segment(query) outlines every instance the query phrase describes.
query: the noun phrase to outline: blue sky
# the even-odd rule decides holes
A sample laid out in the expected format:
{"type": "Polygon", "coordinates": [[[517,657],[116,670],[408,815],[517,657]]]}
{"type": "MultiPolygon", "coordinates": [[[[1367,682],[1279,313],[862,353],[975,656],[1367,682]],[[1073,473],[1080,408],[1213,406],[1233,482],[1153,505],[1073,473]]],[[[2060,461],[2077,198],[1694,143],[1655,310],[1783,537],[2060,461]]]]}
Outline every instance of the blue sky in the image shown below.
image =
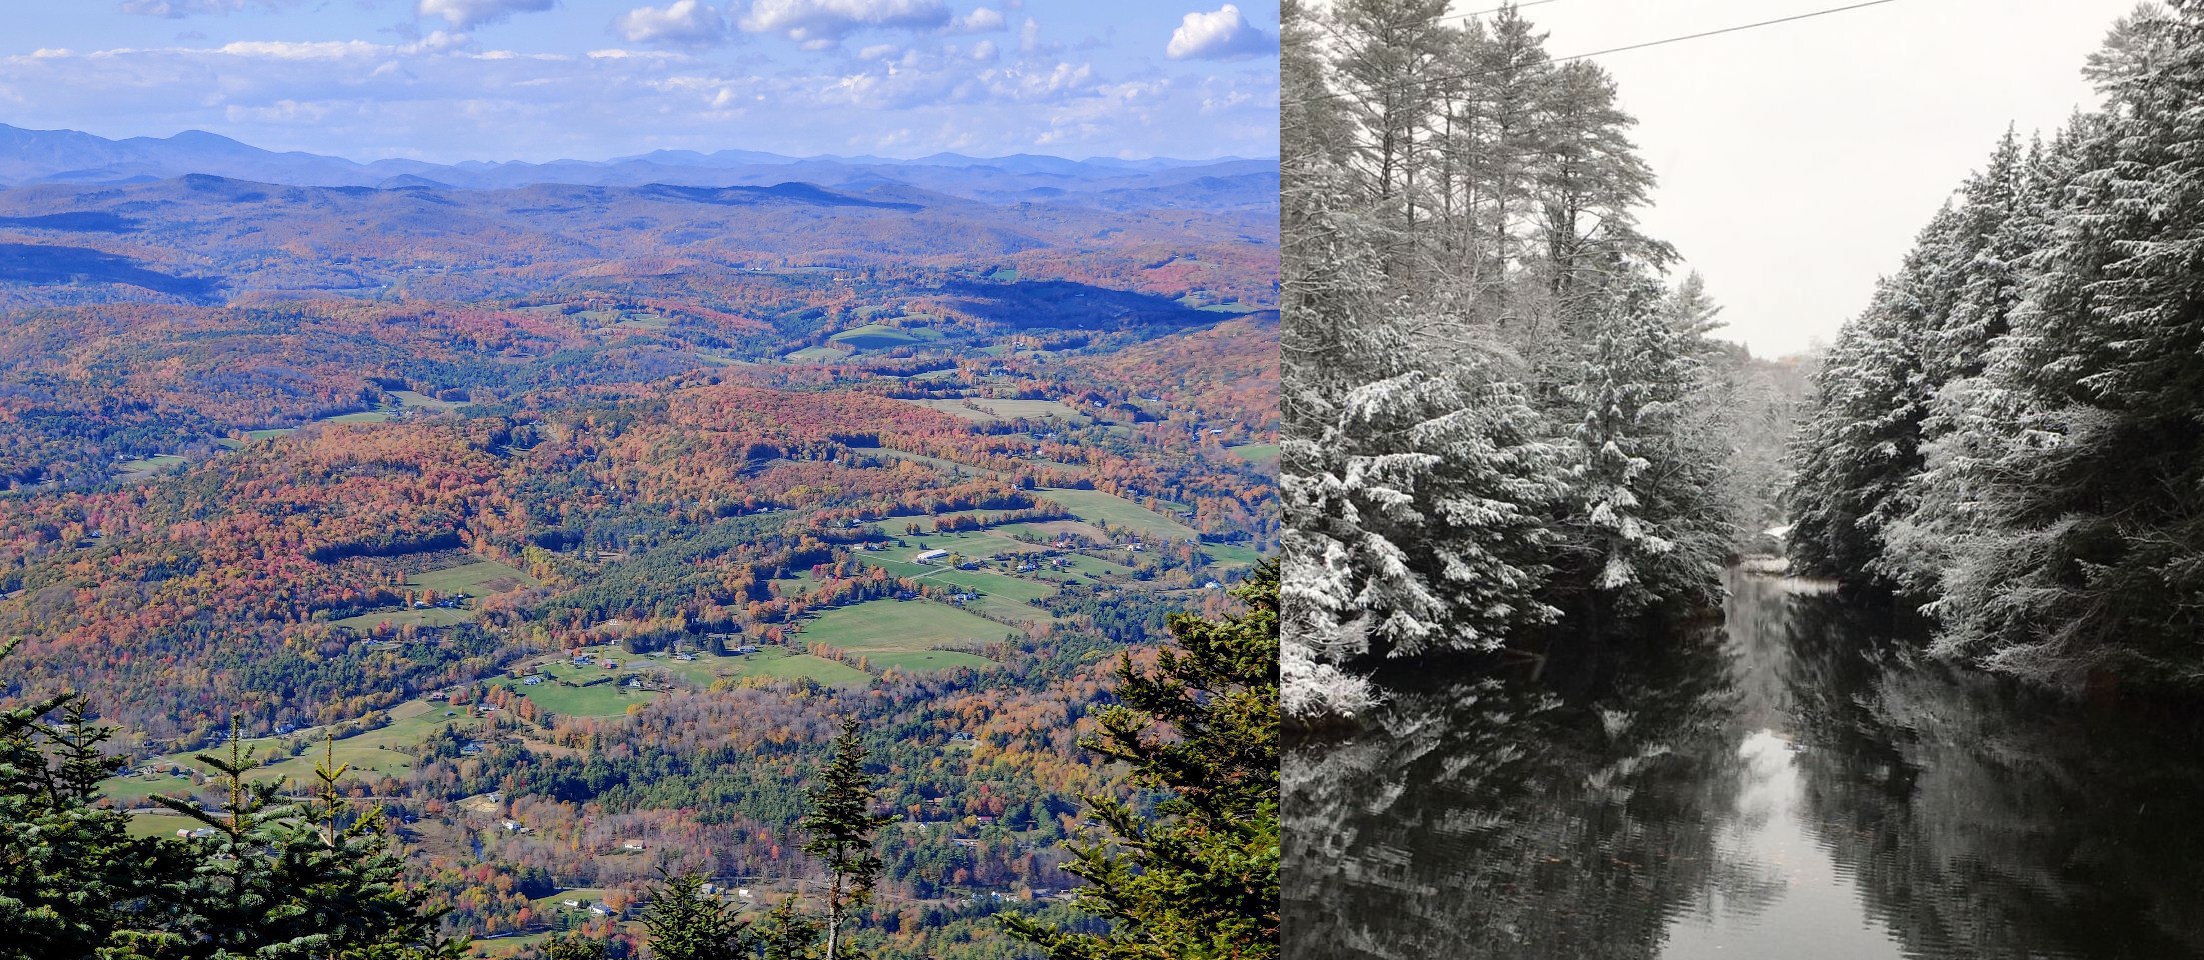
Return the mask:
{"type": "Polygon", "coordinates": [[[600,159],[664,148],[916,156],[937,152],[1136,157],[1272,156],[1276,153],[1277,0],[655,0],[75,0],[12,4],[0,51],[0,122],[37,129],[68,128],[114,137],[208,130],[271,149],[309,151],[366,160],[400,156],[434,161],[600,159]]]}

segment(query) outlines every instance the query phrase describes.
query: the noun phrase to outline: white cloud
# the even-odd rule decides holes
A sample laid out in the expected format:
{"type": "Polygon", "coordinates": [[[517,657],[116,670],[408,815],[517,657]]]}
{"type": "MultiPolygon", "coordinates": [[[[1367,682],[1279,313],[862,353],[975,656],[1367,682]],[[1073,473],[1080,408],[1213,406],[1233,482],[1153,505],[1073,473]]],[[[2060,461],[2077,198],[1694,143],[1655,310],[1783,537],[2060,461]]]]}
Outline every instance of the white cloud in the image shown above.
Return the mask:
{"type": "Polygon", "coordinates": [[[548,11],[554,4],[554,0],[417,0],[417,15],[424,18],[441,17],[460,29],[501,21],[515,14],[548,11]]]}
{"type": "Polygon", "coordinates": [[[1187,13],[1167,44],[1166,55],[1171,59],[1235,59],[1265,55],[1277,51],[1277,38],[1258,29],[1247,21],[1236,5],[1228,3],[1212,13],[1187,13]]]}
{"type": "Polygon", "coordinates": [[[935,29],[950,25],[953,16],[941,0],[754,0],[747,14],[739,18],[738,25],[744,32],[780,34],[812,50],[832,48],[849,34],[861,29],[935,29]]]}
{"type": "Polygon", "coordinates": [[[998,11],[985,6],[976,8],[969,14],[956,18],[952,24],[952,29],[958,32],[975,33],[991,32],[1003,29],[1006,24],[1005,17],[998,11]]]}
{"type": "Polygon", "coordinates": [[[387,55],[393,51],[392,47],[361,41],[330,41],[308,42],[273,41],[237,41],[215,48],[217,52],[239,57],[286,60],[333,60],[387,55]]]}
{"type": "Polygon", "coordinates": [[[123,0],[117,7],[122,13],[176,19],[205,14],[225,15],[252,7],[274,10],[295,4],[296,0],[123,0]]]}
{"type": "Polygon", "coordinates": [[[726,36],[726,19],[718,9],[696,0],[676,0],[664,8],[642,7],[631,10],[615,22],[614,31],[629,42],[678,47],[707,47],[721,42],[726,36]]]}
{"type": "MultiPolygon", "coordinates": [[[[1198,140],[1221,152],[1260,154],[1276,148],[1276,74],[1236,69],[1199,83],[1142,70],[1142,51],[1114,47],[1104,55],[1057,54],[1052,32],[1032,27],[1035,49],[1021,54],[1027,17],[1004,0],[809,2],[767,10],[777,34],[809,27],[803,40],[755,45],[739,63],[710,61],[640,28],[682,19],[680,0],[628,0],[597,10],[609,49],[553,54],[526,47],[494,49],[446,21],[438,6],[414,36],[358,40],[222,36],[210,42],[117,49],[0,53],[0,101],[12,123],[43,128],[77,126],[96,115],[107,130],[159,135],[194,126],[274,149],[301,149],[360,158],[411,156],[445,160],[614,156],[660,146],[706,150],[742,145],[799,154],[863,148],[912,155],[947,150],[993,155],[1048,144],[1052,152],[1163,154],[1198,140]],[[1005,28],[989,35],[955,35],[952,27],[982,3],[1004,14],[1005,28]],[[622,13],[643,8],[658,17],[637,22],[639,41],[624,38],[622,13]],[[795,46],[814,41],[843,50],[826,57],[800,57],[795,46]]],[[[757,0],[696,0],[719,13],[729,40],[741,19],[760,16],[757,0]]],[[[421,0],[382,0],[412,13],[421,0]]],[[[578,0],[551,5],[579,9],[578,0]]]]}

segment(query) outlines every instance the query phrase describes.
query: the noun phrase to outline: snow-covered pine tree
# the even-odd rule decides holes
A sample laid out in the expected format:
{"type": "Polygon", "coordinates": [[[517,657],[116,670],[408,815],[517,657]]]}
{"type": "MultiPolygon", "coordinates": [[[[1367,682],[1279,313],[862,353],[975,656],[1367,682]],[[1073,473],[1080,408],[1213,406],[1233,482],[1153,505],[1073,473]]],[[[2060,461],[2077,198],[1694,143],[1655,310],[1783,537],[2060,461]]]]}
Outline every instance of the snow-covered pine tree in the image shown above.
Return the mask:
{"type": "Polygon", "coordinates": [[[2066,198],[2045,276],[2030,287],[2031,303],[2015,313],[2029,349],[2049,361],[2031,369],[2013,365],[2004,369],[2028,395],[2048,401],[2033,442],[2013,448],[2001,471],[2004,529],[1969,554],[1948,602],[1946,648],[1980,654],[1994,667],[2056,682],[2077,682],[2096,673],[2192,687],[2204,681],[2204,650],[2198,647],[2197,599],[2204,596],[2204,382],[2204,111],[2204,9],[2183,1],[2166,17],[2148,12],[2121,23],[2092,67],[2108,102],[2100,135],[2083,141],[2083,163],[2066,198]]]}
{"type": "Polygon", "coordinates": [[[1881,552],[1869,569],[1904,595],[1934,597],[1953,545],[1968,533],[1976,518],[1967,503],[1977,461],[1993,438],[2012,398],[1981,378],[1992,343],[2009,331],[2009,315],[2020,299],[2022,259],[2041,241],[2050,199],[2032,185],[2037,178],[2013,131],[2007,130],[1984,168],[1967,178],[1941,245],[1921,253],[1929,261],[1920,279],[1922,379],[1931,396],[1923,409],[1917,445],[1923,462],[1894,501],[1903,506],[1884,527],[1881,552]]]}
{"type": "Polygon", "coordinates": [[[1288,456],[1308,468],[1281,477],[1281,491],[1290,517],[1283,591],[1289,598],[1289,631],[1317,662],[1342,663],[1361,655],[1406,656],[1443,648],[1496,650],[1511,629],[1556,615],[1536,599],[1545,577],[1543,514],[1559,488],[1558,450],[1531,435],[1532,414],[1513,387],[1469,365],[1444,373],[1413,370],[1354,389],[1337,405],[1332,421],[1318,436],[1287,439],[1288,456]]]}
{"type": "Polygon", "coordinates": [[[1933,255],[1953,228],[1953,214],[1947,207],[1925,228],[1899,275],[1880,280],[1868,309],[1845,325],[1814,377],[1814,393],[1796,449],[1798,470],[1789,498],[1795,509],[1789,545],[1792,562],[1804,572],[1846,580],[1872,579],[1883,549],[1885,527],[1907,512],[1906,484],[1921,465],[1920,434],[1931,393],[1923,368],[1922,336],[1927,327],[1921,296],[1933,255]]]}
{"type": "Polygon", "coordinates": [[[1579,379],[1569,392],[1584,412],[1576,431],[1571,476],[1571,523],[1587,555],[1588,586],[1598,608],[1630,616],[1666,604],[1685,606],[1718,597],[1722,561],[1730,541],[1721,510],[1714,504],[1722,453],[1699,448],[1687,430],[1686,401],[1696,377],[1688,342],[1680,335],[1672,303],[1650,277],[1637,276],[1626,285],[1617,303],[1599,317],[1579,379]]]}

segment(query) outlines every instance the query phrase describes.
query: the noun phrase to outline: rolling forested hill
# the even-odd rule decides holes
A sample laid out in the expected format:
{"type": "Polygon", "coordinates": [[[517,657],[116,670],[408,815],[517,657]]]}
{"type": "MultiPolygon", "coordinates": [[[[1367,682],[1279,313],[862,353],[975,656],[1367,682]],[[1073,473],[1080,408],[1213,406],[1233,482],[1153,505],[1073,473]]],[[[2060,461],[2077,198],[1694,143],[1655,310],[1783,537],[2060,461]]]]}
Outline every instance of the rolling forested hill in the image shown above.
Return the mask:
{"type": "MultiPolygon", "coordinates": [[[[272,777],[300,777],[325,738],[354,769],[348,789],[392,808],[416,879],[437,889],[454,928],[504,952],[560,929],[628,930],[622,911],[663,867],[744,883],[758,904],[814,874],[796,836],[805,786],[842,714],[860,715],[892,801],[886,896],[860,937],[885,956],[1015,956],[986,916],[1003,909],[1045,911],[1070,884],[1054,842],[1079,828],[1079,795],[1114,785],[1075,745],[1119,649],[1153,641],[1168,610],[1224,611],[1224,590],[1274,544],[1277,363],[1275,165],[1056,168],[1035,158],[901,164],[657,156],[603,169],[686,169],[697,176],[450,183],[429,171],[379,171],[373,184],[324,176],[325,185],[234,178],[244,160],[76,177],[42,172],[13,128],[0,232],[0,636],[23,636],[0,698],[83,689],[132,764],[106,791],[124,809],[207,786],[188,756],[233,735],[247,741],[272,777]],[[1267,179],[1268,200],[1246,203],[1241,178],[1267,179]]],[[[159,834],[182,826],[148,810],[137,828],[159,834]]]]}

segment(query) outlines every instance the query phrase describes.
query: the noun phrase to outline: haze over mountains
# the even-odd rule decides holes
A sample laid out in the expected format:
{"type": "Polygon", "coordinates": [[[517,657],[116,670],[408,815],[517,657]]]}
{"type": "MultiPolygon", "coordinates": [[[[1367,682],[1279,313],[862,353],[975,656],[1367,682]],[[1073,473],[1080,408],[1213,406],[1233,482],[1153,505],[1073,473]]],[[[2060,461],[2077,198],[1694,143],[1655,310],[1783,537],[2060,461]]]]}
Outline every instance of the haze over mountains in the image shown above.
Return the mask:
{"type": "Polygon", "coordinates": [[[137,137],[115,140],[73,130],[38,131],[0,124],[0,187],[40,184],[131,184],[202,174],[281,185],[329,187],[503,189],[532,185],[640,186],[651,184],[703,187],[770,186],[799,181],[853,194],[907,187],[994,204],[1069,202],[1102,209],[1206,209],[1275,208],[1279,181],[1276,159],[1173,160],[1068,159],[1026,154],[994,158],[977,158],[945,153],[912,160],[831,156],[793,157],[736,148],[709,153],[664,150],[603,161],[558,160],[546,163],[469,161],[450,165],[394,158],[366,163],[309,153],[269,151],[197,129],[165,138],[137,137]]]}

